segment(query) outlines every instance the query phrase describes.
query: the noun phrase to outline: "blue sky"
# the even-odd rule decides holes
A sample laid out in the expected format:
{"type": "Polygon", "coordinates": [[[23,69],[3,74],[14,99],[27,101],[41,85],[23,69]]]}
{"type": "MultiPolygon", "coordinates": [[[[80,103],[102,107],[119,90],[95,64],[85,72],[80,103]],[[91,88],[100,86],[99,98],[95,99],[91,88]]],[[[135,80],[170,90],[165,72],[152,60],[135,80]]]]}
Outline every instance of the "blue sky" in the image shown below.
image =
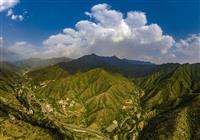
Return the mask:
{"type": "MultiPolygon", "coordinates": [[[[74,29],[77,23],[82,20],[87,20],[99,24],[94,20],[98,20],[90,17],[83,13],[87,12],[86,11],[90,12],[92,7],[96,5],[105,3],[108,5],[109,9],[114,10],[123,14],[124,20],[126,17],[128,12],[133,11],[138,11],[144,12],[147,20],[147,25],[156,24],[161,28],[163,35],[167,35],[173,37],[173,40],[179,44],[182,39],[187,40],[191,34],[199,36],[200,30],[200,13],[200,0],[170,0],[166,1],[160,0],[126,0],[126,2],[123,0],[103,0],[105,1],[89,0],[85,1],[81,0],[41,0],[43,1],[35,0],[12,0],[18,2],[12,5],[6,9],[0,11],[0,16],[1,18],[0,23],[2,27],[2,36],[4,40],[4,43],[10,46],[16,42],[23,41],[27,43],[32,47],[42,50],[43,41],[47,40],[50,36],[62,33],[63,29],[68,28],[74,29]],[[7,16],[10,9],[12,9],[12,14],[9,16],[7,16]],[[18,16],[23,16],[22,21],[18,16]],[[13,14],[16,18],[12,17],[13,14]]],[[[134,57],[130,57],[130,55],[127,55],[129,59],[134,59],[134,57]]],[[[161,62],[174,60],[166,60],[161,60],[161,62]]],[[[124,54],[119,56],[123,57],[127,56],[124,54]]],[[[155,55],[156,52],[154,52],[150,55],[155,55]]],[[[136,57],[135,59],[145,59],[136,57]]],[[[118,54],[117,52],[113,54],[118,54]]]]}
{"type": "MultiPolygon", "coordinates": [[[[128,0],[125,3],[124,0],[109,0],[105,1],[89,0],[85,1],[77,0],[42,0],[42,2],[33,0],[21,0],[21,3],[17,5],[14,9],[16,12],[20,13],[24,10],[27,10],[28,13],[25,18],[23,22],[14,22],[7,17],[3,17],[3,22],[5,29],[3,29],[4,34],[8,36],[7,38],[15,41],[18,40],[23,39],[35,42],[39,42],[44,39],[48,37],[48,35],[56,33],[67,27],[74,27],[77,21],[87,18],[84,14],[85,11],[89,11],[92,6],[99,3],[107,3],[115,9],[120,11],[124,13],[131,10],[138,11],[142,11],[146,13],[149,23],[156,23],[160,25],[165,33],[174,36],[176,39],[185,37],[189,34],[199,33],[200,29],[200,13],[200,4],[198,0],[175,0],[175,1],[143,0],[140,1],[128,0]]],[[[1,13],[1,16],[4,16],[4,13],[1,13]]]]}

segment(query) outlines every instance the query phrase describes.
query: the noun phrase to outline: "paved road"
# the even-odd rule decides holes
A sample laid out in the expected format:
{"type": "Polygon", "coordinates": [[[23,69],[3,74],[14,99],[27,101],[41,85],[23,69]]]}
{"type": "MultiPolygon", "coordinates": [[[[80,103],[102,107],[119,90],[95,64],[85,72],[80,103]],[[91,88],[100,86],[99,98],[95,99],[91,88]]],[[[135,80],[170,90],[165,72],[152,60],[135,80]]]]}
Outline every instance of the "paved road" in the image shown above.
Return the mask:
{"type": "Polygon", "coordinates": [[[60,125],[58,126],[62,126],[67,129],[70,130],[77,132],[83,133],[87,133],[87,134],[95,136],[103,140],[111,140],[105,136],[101,133],[96,131],[84,128],[81,128],[74,125],[62,123],[62,122],[56,120],[56,119],[50,117],[52,116],[48,115],[48,119],[52,121],[57,123],[58,124],[60,125]]]}

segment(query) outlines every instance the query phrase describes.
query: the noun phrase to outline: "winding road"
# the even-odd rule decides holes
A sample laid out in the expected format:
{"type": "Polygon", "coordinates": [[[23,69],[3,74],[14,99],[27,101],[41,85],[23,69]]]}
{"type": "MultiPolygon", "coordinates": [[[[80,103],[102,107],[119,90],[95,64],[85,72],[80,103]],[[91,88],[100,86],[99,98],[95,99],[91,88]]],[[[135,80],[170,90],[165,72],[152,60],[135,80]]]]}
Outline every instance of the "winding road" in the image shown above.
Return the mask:
{"type": "MultiPolygon", "coordinates": [[[[66,124],[57,120],[52,114],[48,113],[44,114],[44,116],[46,116],[48,120],[49,120],[55,124],[60,128],[62,128],[66,129],[62,131],[68,131],[70,130],[75,132],[76,133],[84,133],[95,136],[100,139],[105,140],[110,140],[110,139],[101,133],[96,131],[84,128],[81,128],[74,125],[68,124],[66,124]]],[[[34,95],[34,92],[30,89],[28,85],[25,85],[30,82],[24,82],[26,83],[22,84],[20,89],[24,90],[26,88],[28,92],[26,95],[27,95],[27,99],[29,99],[28,103],[30,103],[30,107],[31,105],[30,101],[31,102],[32,101],[36,102],[39,106],[42,106],[40,102],[33,96],[31,95],[34,95]]]]}

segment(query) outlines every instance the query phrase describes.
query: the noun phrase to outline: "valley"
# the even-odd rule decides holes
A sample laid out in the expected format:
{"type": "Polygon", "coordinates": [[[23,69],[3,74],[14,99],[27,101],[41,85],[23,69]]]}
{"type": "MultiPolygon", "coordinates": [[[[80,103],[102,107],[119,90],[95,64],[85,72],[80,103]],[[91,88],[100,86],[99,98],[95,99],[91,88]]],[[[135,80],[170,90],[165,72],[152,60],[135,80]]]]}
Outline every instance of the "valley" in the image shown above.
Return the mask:
{"type": "Polygon", "coordinates": [[[92,54],[93,55],[84,56],[78,59],[59,63],[40,66],[31,70],[25,72],[23,67],[6,62],[1,62],[0,73],[0,139],[50,139],[61,139],[77,140],[81,139],[90,140],[128,140],[181,139],[186,140],[191,139],[198,140],[200,137],[199,117],[200,113],[199,106],[200,108],[200,64],[168,64],[158,65],[141,62],[134,62],[113,57],[103,57],[92,54]]]}

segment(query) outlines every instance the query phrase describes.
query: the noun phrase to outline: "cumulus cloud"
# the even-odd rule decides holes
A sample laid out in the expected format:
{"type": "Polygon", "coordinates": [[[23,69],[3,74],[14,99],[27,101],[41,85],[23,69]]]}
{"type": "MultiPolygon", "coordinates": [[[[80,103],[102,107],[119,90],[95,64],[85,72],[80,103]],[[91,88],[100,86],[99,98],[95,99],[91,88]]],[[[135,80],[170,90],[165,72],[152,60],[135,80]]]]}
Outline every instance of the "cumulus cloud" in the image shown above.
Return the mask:
{"type": "Polygon", "coordinates": [[[0,12],[4,11],[13,7],[21,1],[17,0],[0,0],[0,12]]]}
{"type": "Polygon", "coordinates": [[[80,21],[75,25],[75,29],[70,28],[66,28],[63,32],[56,35],[52,35],[46,40],[43,43],[48,49],[50,51],[56,55],[56,53],[71,57],[78,57],[85,54],[96,53],[100,55],[116,55],[119,57],[125,57],[131,59],[145,59],[151,56],[160,56],[167,53],[172,46],[174,42],[173,36],[164,35],[162,29],[156,24],[147,24],[147,20],[146,16],[144,12],[135,11],[131,11],[124,15],[120,12],[112,9],[109,5],[105,4],[99,4],[92,7],[90,12],[84,13],[89,16],[92,20],[84,20],[80,21]]]}
{"type": "Polygon", "coordinates": [[[132,11],[127,13],[127,18],[125,19],[127,24],[133,28],[138,27],[139,27],[143,26],[147,24],[147,21],[146,16],[144,12],[141,12],[137,11],[139,12],[135,11],[135,12],[132,11]]]}
{"type": "Polygon", "coordinates": [[[93,6],[91,10],[91,17],[95,17],[94,18],[101,26],[106,27],[110,27],[117,26],[121,23],[123,15],[122,14],[122,13],[115,10],[111,10],[109,5],[105,4],[100,4],[93,6]]]}
{"type": "Polygon", "coordinates": [[[129,11],[128,13],[124,14],[119,11],[112,9],[109,5],[105,4],[98,4],[93,6],[89,12],[84,13],[91,18],[88,20],[82,20],[76,23],[75,28],[66,28],[60,33],[50,36],[42,42],[43,48],[39,51],[35,49],[34,50],[34,46],[27,43],[16,44],[11,48],[16,52],[21,50],[27,49],[28,52],[23,53],[20,55],[25,55],[30,54],[31,57],[35,56],[44,57],[42,58],[65,56],[73,58],[79,57],[83,55],[94,53],[105,56],[110,56],[115,55],[121,58],[124,58],[150,61],[155,63],[170,62],[170,61],[177,62],[199,62],[199,57],[193,58],[195,54],[195,56],[199,56],[199,34],[191,36],[189,38],[176,42],[172,36],[167,35],[163,34],[161,27],[157,23],[152,24],[148,24],[146,15],[144,12],[136,11],[129,11]]]}

